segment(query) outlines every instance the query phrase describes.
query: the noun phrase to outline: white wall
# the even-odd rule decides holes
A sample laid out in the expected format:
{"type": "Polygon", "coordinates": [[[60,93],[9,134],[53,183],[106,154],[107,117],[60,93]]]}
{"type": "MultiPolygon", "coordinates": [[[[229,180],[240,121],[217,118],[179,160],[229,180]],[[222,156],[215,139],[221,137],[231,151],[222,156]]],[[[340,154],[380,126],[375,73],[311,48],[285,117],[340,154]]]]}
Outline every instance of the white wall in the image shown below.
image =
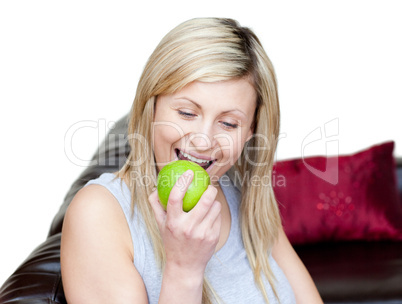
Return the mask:
{"type": "Polygon", "coordinates": [[[72,182],[83,169],[69,159],[65,152],[65,135],[74,134],[72,143],[68,148],[85,165],[103,138],[104,130],[93,128],[76,129],[78,123],[109,123],[117,120],[129,110],[135,91],[137,81],[148,56],[165,33],[179,23],[192,17],[211,16],[231,17],[254,29],[262,41],[277,71],[282,112],[282,133],[278,151],[278,159],[301,157],[304,140],[304,155],[344,153],[351,153],[386,140],[396,140],[396,155],[402,156],[401,110],[402,86],[402,21],[399,1],[255,1],[200,1],[196,2],[182,1],[130,1],[38,1],[2,1],[0,5],[0,71],[1,159],[2,163],[0,217],[0,285],[37,245],[44,241],[50,224],[72,182]],[[327,123],[327,136],[334,135],[311,143],[327,123]],[[325,142],[329,140],[336,140],[325,149],[325,142]]]}

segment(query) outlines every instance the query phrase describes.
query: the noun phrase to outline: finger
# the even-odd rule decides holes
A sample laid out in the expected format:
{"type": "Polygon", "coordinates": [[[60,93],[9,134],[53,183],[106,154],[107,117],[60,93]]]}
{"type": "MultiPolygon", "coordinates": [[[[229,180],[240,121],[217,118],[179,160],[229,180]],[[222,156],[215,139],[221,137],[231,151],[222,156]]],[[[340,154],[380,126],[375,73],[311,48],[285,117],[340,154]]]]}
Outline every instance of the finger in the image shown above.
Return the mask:
{"type": "Polygon", "coordinates": [[[183,209],[183,199],[190,184],[191,184],[193,177],[193,170],[188,170],[182,174],[176,182],[171,191],[169,197],[167,205],[167,216],[168,218],[172,217],[176,217],[184,213],[183,209]]]}
{"type": "Polygon", "coordinates": [[[207,214],[203,220],[198,226],[205,231],[208,231],[209,236],[210,235],[218,241],[219,240],[221,225],[221,203],[217,201],[214,201],[213,205],[212,205],[210,210],[207,214]]]}
{"type": "Polygon", "coordinates": [[[207,227],[213,227],[213,226],[217,219],[218,218],[220,217],[221,213],[222,206],[220,202],[215,200],[212,205],[208,212],[205,216],[203,220],[203,224],[207,227]]]}
{"type": "Polygon", "coordinates": [[[203,194],[198,202],[193,209],[189,212],[193,218],[192,220],[196,222],[201,222],[209,211],[211,207],[214,202],[218,192],[216,188],[214,186],[210,185],[209,185],[207,189],[203,194]]]}
{"type": "Polygon", "coordinates": [[[164,221],[166,217],[166,213],[161,204],[158,197],[158,193],[156,189],[151,193],[151,194],[149,197],[149,201],[154,212],[156,220],[159,226],[160,225],[164,222],[164,221]]]}

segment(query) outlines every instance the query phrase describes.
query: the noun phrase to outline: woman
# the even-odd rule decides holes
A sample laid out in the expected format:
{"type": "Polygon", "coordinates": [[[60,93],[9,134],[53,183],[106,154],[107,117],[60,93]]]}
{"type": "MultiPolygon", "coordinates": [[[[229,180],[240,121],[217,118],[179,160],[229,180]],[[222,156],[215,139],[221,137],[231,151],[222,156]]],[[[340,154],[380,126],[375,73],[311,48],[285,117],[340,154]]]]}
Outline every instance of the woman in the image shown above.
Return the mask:
{"type": "Polygon", "coordinates": [[[271,172],[279,129],[279,108],[275,75],[270,61],[254,33],[229,19],[206,18],[190,20],[178,26],[165,36],[149,59],[139,82],[130,118],[128,134],[131,152],[124,167],[114,174],[104,174],[79,191],[69,207],[64,221],[61,250],[61,263],[65,294],[69,303],[307,303],[322,303],[314,284],[283,232],[275,198],[270,184],[264,182],[271,172]],[[207,169],[212,182],[195,207],[188,214],[181,209],[183,197],[193,177],[191,171],[184,173],[171,192],[166,212],[160,205],[154,183],[158,172],[165,164],[178,159],[192,160],[207,169]]]}

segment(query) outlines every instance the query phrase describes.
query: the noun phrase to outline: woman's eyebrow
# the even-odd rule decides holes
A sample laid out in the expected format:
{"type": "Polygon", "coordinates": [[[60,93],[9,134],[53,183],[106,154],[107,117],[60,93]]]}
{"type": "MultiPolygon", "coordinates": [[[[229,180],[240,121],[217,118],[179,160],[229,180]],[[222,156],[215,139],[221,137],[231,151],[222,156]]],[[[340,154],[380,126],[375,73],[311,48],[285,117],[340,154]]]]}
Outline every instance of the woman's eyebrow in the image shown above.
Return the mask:
{"type": "Polygon", "coordinates": [[[194,101],[187,97],[178,97],[177,99],[185,100],[189,101],[194,104],[197,108],[202,109],[202,106],[198,103],[194,101]]]}
{"type": "MultiPolygon", "coordinates": [[[[202,108],[202,106],[198,103],[194,101],[187,97],[178,97],[180,98],[176,98],[178,99],[190,101],[192,103],[198,108],[201,110],[202,108]]],[[[224,114],[235,111],[238,112],[244,116],[244,118],[247,118],[247,116],[244,112],[237,108],[236,108],[232,110],[223,111],[222,114],[224,114]]]]}

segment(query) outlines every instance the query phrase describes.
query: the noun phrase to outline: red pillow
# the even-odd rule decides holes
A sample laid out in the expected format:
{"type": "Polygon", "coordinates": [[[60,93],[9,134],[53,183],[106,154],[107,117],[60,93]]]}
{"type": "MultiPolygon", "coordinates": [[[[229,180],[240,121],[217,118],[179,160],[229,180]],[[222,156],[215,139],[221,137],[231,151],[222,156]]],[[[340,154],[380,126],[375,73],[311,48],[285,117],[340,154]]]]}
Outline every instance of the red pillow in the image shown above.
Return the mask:
{"type": "Polygon", "coordinates": [[[396,183],[395,164],[393,155],[394,142],[388,142],[349,156],[331,157],[311,157],[300,159],[280,161],[275,164],[272,179],[275,193],[282,217],[285,232],[292,244],[308,243],[322,241],[347,240],[402,240],[402,207],[399,202],[396,183]]]}

